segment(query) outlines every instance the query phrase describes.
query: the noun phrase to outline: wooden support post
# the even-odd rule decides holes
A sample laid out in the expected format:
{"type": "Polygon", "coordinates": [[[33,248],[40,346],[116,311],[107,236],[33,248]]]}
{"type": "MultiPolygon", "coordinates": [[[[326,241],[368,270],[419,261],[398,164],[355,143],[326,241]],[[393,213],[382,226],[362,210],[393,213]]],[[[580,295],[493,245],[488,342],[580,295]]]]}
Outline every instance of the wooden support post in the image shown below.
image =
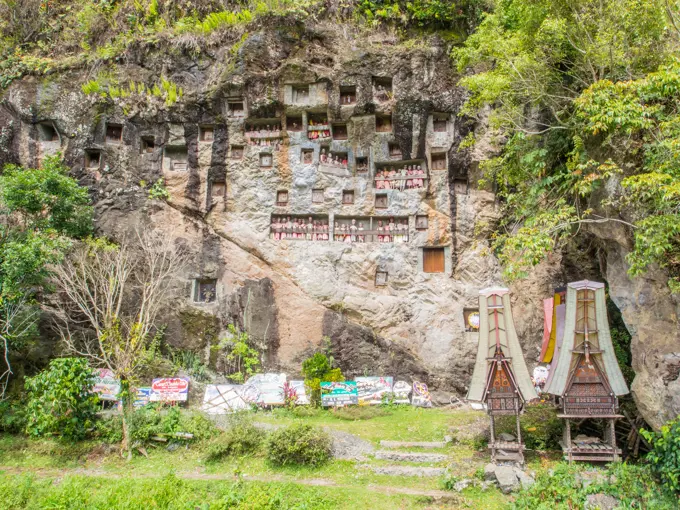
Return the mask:
{"type": "Polygon", "coordinates": [[[613,455],[614,453],[613,459],[614,463],[619,461],[619,457],[617,451],[616,437],[615,428],[615,423],[616,419],[614,418],[610,420],[610,439],[611,443],[610,443],[613,449],[613,455]]]}
{"type": "Polygon", "coordinates": [[[570,464],[572,463],[571,440],[571,433],[570,420],[566,418],[565,437],[565,445],[567,449],[568,463],[570,464]]]}
{"type": "Polygon", "coordinates": [[[495,463],[496,459],[495,435],[495,427],[494,416],[490,414],[490,439],[492,447],[491,450],[491,459],[492,463],[495,463]]]}

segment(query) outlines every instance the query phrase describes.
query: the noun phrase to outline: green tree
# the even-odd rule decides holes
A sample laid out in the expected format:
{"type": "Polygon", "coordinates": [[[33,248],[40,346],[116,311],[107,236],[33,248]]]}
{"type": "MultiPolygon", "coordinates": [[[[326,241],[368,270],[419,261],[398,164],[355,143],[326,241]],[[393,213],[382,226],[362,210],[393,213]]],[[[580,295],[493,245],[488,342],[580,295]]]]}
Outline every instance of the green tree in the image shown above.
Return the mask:
{"type": "Polygon", "coordinates": [[[27,378],[25,384],[28,394],[26,413],[27,424],[26,431],[29,435],[38,436],[54,435],[72,440],[82,439],[94,425],[99,399],[96,393],[93,394],[94,374],[84,358],[61,358],[52,360],[48,368],[31,378],[27,378]]]}
{"type": "Polygon", "coordinates": [[[587,230],[580,227],[594,223],[618,222],[635,231],[635,252],[630,256],[631,274],[639,274],[655,262],[670,268],[679,230],[671,213],[678,202],[672,196],[672,176],[645,175],[665,157],[672,160],[675,110],[673,95],[675,64],[658,67],[668,62],[677,43],[677,24],[671,14],[678,6],[659,0],[615,0],[605,3],[593,0],[559,1],[501,0],[462,47],[452,52],[460,70],[475,70],[460,82],[471,92],[463,112],[474,117],[486,106],[491,106],[489,125],[506,139],[499,156],[484,162],[485,183],[493,186],[506,208],[492,242],[509,279],[522,277],[547,254],[559,249],[575,235],[587,230]],[[644,196],[660,182],[670,186],[653,197],[644,196]],[[601,191],[606,183],[612,184],[607,194],[615,196],[605,200],[601,191]],[[619,217],[624,208],[634,217],[619,217]],[[625,192],[627,200],[618,200],[625,192]]]}
{"type": "Polygon", "coordinates": [[[332,358],[330,358],[323,353],[318,352],[302,362],[302,373],[305,379],[305,385],[310,394],[309,396],[311,404],[317,406],[321,403],[320,382],[339,382],[345,380],[340,368],[332,368],[332,358]]]}
{"type": "Polygon", "coordinates": [[[90,235],[92,228],[92,211],[87,191],[68,175],[68,170],[58,157],[49,157],[43,161],[40,169],[28,169],[8,164],[0,177],[0,339],[4,353],[4,368],[0,378],[0,398],[3,394],[12,372],[10,360],[15,352],[20,349],[35,331],[37,313],[34,298],[37,292],[46,288],[51,265],[60,261],[73,239],[90,235]]]}

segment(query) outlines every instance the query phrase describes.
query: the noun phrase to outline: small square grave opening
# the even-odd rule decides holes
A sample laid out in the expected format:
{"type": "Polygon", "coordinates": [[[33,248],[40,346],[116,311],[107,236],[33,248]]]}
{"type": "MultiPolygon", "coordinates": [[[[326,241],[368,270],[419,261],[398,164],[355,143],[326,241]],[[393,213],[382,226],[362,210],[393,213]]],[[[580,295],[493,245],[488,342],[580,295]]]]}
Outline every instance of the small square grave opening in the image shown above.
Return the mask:
{"type": "Polygon", "coordinates": [[[401,148],[399,144],[395,142],[389,142],[388,147],[389,155],[390,159],[401,159],[402,157],[402,153],[401,148]]]}
{"type": "Polygon", "coordinates": [[[293,103],[300,104],[304,104],[308,102],[309,98],[309,89],[310,89],[309,85],[292,85],[292,99],[293,103]]]}
{"type": "Polygon", "coordinates": [[[393,86],[391,77],[373,77],[373,90],[374,98],[379,101],[387,101],[393,98],[393,86]]]}
{"type": "Polygon", "coordinates": [[[324,189],[322,188],[312,189],[312,202],[315,203],[323,203],[324,201],[324,189]]]}
{"type": "Polygon", "coordinates": [[[468,185],[468,180],[465,178],[456,178],[453,182],[454,190],[456,194],[458,194],[467,195],[469,186],[468,185]]]}
{"type": "Polygon", "coordinates": [[[227,182],[219,180],[221,181],[213,181],[212,186],[211,194],[213,198],[225,197],[224,196],[226,191],[226,183],[227,182]]]}
{"type": "Polygon", "coordinates": [[[427,230],[428,228],[428,216],[426,215],[417,215],[416,218],[416,229],[419,230],[427,230]]]}
{"type": "Polygon", "coordinates": [[[422,248],[423,256],[423,271],[426,273],[445,273],[445,251],[443,247],[436,247],[432,248],[422,248]]]}
{"type": "Polygon", "coordinates": [[[333,124],[332,129],[333,139],[338,140],[348,140],[348,132],[346,124],[333,124]]]}
{"type": "Polygon", "coordinates": [[[239,160],[243,158],[244,150],[244,146],[238,145],[232,145],[231,147],[230,154],[230,158],[232,159],[239,160]]]}
{"type": "Polygon", "coordinates": [[[431,165],[433,170],[446,170],[447,166],[447,156],[445,152],[441,152],[439,153],[433,153],[431,156],[431,165]]]}
{"type": "Polygon", "coordinates": [[[314,155],[314,149],[301,149],[301,159],[303,164],[311,164],[313,163],[314,155]]]}
{"type": "Polygon", "coordinates": [[[284,206],[288,204],[288,199],[289,195],[287,190],[279,190],[278,192],[277,190],[276,205],[279,206],[284,206]]]}
{"type": "Polygon", "coordinates": [[[376,194],[375,197],[375,208],[378,209],[384,209],[388,207],[388,198],[387,194],[376,194]]]}
{"type": "Polygon", "coordinates": [[[196,279],[194,285],[194,301],[197,302],[210,303],[216,301],[216,279],[196,279]]]}
{"type": "Polygon", "coordinates": [[[433,128],[434,132],[448,132],[448,118],[449,118],[448,114],[433,114],[433,128]]]}
{"type": "Polygon", "coordinates": [[[170,170],[175,171],[186,171],[188,168],[188,152],[186,146],[169,146],[165,148],[165,157],[170,160],[170,170]]]}
{"type": "Polygon", "coordinates": [[[59,136],[56,130],[52,124],[48,123],[42,123],[37,125],[38,133],[38,137],[41,142],[55,142],[59,141],[59,136]]]}
{"type": "Polygon", "coordinates": [[[388,133],[392,132],[392,120],[391,115],[376,115],[376,132],[388,133]]]}
{"type": "Polygon", "coordinates": [[[386,286],[387,284],[388,276],[388,272],[386,271],[378,271],[376,272],[375,281],[375,286],[378,287],[386,286]]]}
{"type": "Polygon", "coordinates": [[[86,168],[91,169],[99,169],[101,164],[101,151],[97,150],[86,150],[85,155],[85,164],[86,168]]]}
{"type": "Polygon", "coordinates": [[[241,100],[228,101],[228,117],[244,117],[245,113],[244,102],[241,100]]]}
{"type": "Polygon", "coordinates": [[[214,130],[213,126],[201,126],[199,130],[199,140],[202,142],[206,142],[211,143],[214,139],[214,130]]]}
{"type": "Polygon", "coordinates": [[[330,155],[326,164],[330,164],[330,165],[342,167],[346,168],[348,165],[348,153],[341,151],[331,151],[330,155]]]}
{"type": "Polygon", "coordinates": [[[340,86],[340,105],[348,105],[355,104],[357,99],[356,86],[340,86]]]}
{"type": "Polygon", "coordinates": [[[349,205],[354,204],[354,191],[352,190],[343,190],[342,197],[342,201],[343,205],[349,205]]]}
{"type": "Polygon", "coordinates": [[[273,157],[271,153],[260,153],[259,158],[260,163],[260,167],[272,167],[273,165],[273,157]]]}
{"type": "Polygon", "coordinates": [[[359,173],[363,173],[368,172],[369,168],[368,163],[368,158],[366,157],[357,157],[356,160],[356,171],[359,173]]]}
{"type": "Polygon", "coordinates": [[[140,142],[140,154],[150,154],[154,152],[155,146],[155,141],[153,136],[142,136],[140,142]]]}
{"type": "Polygon", "coordinates": [[[107,123],[106,128],[106,139],[107,143],[120,143],[122,140],[123,125],[117,124],[107,123]]]}
{"type": "Polygon", "coordinates": [[[303,127],[303,121],[301,116],[294,117],[286,117],[286,130],[294,132],[298,132],[302,131],[303,127]]]}

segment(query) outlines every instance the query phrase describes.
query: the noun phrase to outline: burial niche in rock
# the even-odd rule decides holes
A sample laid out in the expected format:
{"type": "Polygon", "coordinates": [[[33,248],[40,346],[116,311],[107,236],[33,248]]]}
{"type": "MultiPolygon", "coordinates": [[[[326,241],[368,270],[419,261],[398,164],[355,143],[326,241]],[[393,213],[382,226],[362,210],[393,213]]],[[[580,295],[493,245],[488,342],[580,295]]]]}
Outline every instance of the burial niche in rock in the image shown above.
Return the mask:
{"type": "Polygon", "coordinates": [[[85,151],[85,167],[88,169],[99,169],[101,166],[101,151],[96,149],[89,149],[85,151]]]}
{"type": "Polygon", "coordinates": [[[432,153],[431,158],[431,166],[432,170],[446,170],[447,166],[447,156],[445,152],[439,152],[437,153],[432,153]]]}
{"type": "Polygon", "coordinates": [[[433,127],[433,131],[440,133],[446,133],[448,130],[448,124],[449,114],[443,113],[436,113],[432,115],[433,127]]]}
{"type": "Polygon", "coordinates": [[[312,190],[312,203],[323,203],[324,201],[324,189],[322,188],[317,188],[312,190]]]}
{"type": "Polygon", "coordinates": [[[45,122],[37,125],[38,140],[41,142],[59,142],[59,135],[57,131],[52,123],[45,122]]]}
{"type": "Polygon", "coordinates": [[[383,102],[391,100],[394,96],[393,92],[392,77],[373,77],[373,96],[375,101],[379,102],[383,102]]]}
{"type": "Polygon", "coordinates": [[[152,154],[155,149],[155,141],[153,136],[142,136],[140,139],[140,154],[152,154]]]}
{"type": "Polygon", "coordinates": [[[464,195],[468,195],[468,178],[455,178],[453,182],[454,192],[457,194],[464,195]]]}
{"type": "Polygon", "coordinates": [[[480,318],[478,350],[467,399],[485,403],[490,419],[490,439],[488,447],[491,451],[491,462],[514,462],[522,465],[524,461],[524,445],[522,441],[519,416],[523,411],[526,402],[537,398],[524,358],[523,352],[516,333],[512,315],[509,288],[488,288],[479,292],[479,314],[480,318]],[[515,416],[516,426],[516,437],[511,435],[497,434],[495,417],[507,415],[515,416]]]}
{"type": "Polygon", "coordinates": [[[332,124],[332,133],[333,139],[338,140],[347,140],[348,136],[347,125],[345,124],[332,124]]]}
{"type": "Polygon", "coordinates": [[[122,142],[123,126],[120,124],[111,123],[107,123],[105,133],[106,142],[112,144],[119,144],[122,142]]]}
{"type": "Polygon", "coordinates": [[[228,101],[228,107],[227,111],[229,117],[245,117],[245,112],[244,101],[241,99],[237,99],[228,101]]]}
{"type": "Polygon", "coordinates": [[[445,247],[424,247],[422,250],[423,272],[428,273],[445,273],[445,247]]]}
{"type": "Polygon", "coordinates": [[[217,282],[216,279],[210,278],[201,278],[194,281],[193,301],[199,303],[213,303],[216,299],[217,282]]]}
{"type": "Polygon", "coordinates": [[[287,190],[281,190],[277,191],[276,201],[276,205],[279,206],[285,206],[288,204],[288,200],[289,194],[287,190]]]}
{"type": "Polygon", "coordinates": [[[413,160],[411,161],[405,161],[381,163],[376,163],[376,174],[374,180],[374,185],[376,189],[390,189],[399,190],[422,189],[426,188],[427,180],[427,174],[423,167],[425,161],[419,160],[413,160]]]}
{"type": "Polygon", "coordinates": [[[375,286],[378,287],[382,287],[387,285],[388,276],[388,272],[386,271],[378,271],[376,272],[375,281],[375,286]]]}
{"type": "Polygon", "coordinates": [[[277,241],[286,240],[309,241],[329,241],[329,223],[327,215],[272,215],[270,227],[270,238],[277,241]]]}
{"type": "Polygon", "coordinates": [[[233,159],[238,160],[243,159],[244,151],[244,146],[240,145],[232,145],[230,149],[230,159],[233,159]]]}
{"type": "Polygon", "coordinates": [[[401,148],[399,144],[395,142],[390,142],[388,145],[388,152],[390,159],[397,159],[397,160],[402,158],[402,153],[401,148]]]}
{"type": "Polygon", "coordinates": [[[311,140],[326,139],[330,139],[331,135],[330,127],[328,121],[327,115],[324,113],[308,113],[307,119],[308,119],[307,125],[308,137],[311,140]]]}
{"type": "Polygon", "coordinates": [[[374,207],[377,209],[386,209],[388,206],[388,198],[387,194],[376,194],[375,196],[375,200],[374,207]]]}
{"type": "Polygon", "coordinates": [[[374,217],[352,216],[335,216],[333,238],[336,242],[353,243],[403,243],[408,242],[408,218],[404,217],[374,217]]]}
{"type": "Polygon", "coordinates": [[[245,135],[248,144],[263,147],[271,147],[275,150],[279,150],[283,140],[283,136],[281,130],[280,120],[275,118],[267,118],[263,119],[255,119],[247,122],[245,135]]]}
{"type": "Polygon", "coordinates": [[[467,332],[478,332],[480,325],[480,317],[479,308],[464,308],[463,313],[463,318],[465,330],[467,332]]]}
{"type": "Polygon", "coordinates": [[[273,165],[273,155],[270,153],[260,153],[259,157],[260,167],[266,168],[274,166],[273,165]]]}
{"type": "Polygon", "coordinates": [[[199,131],[199,141],[208,143],[212,143],[214,139],[214,127],[209,125],[207,126],[200,126],[199,131]]]}
{"type": "Polygon", "coordinates": [[[286,127],[287,131],[294,132],[301,132],[303,129],[303,120],[301,116],[287,116],[286,119],[286,127]]]}
{"type": "Polygon", "coordinates": [[[188,168],[188,152],[186,146],[166,146],[164,153],[164,164],[166,169],[173,171],[186,171],[188,168]]]}
{"type": "Polygon", "coordinates": [[[314,149],[301,149],[301,159],[303,164],[311,164],[313,163],[314,155],[314,149]]]}
{"type": "Polygon", "coordinates": [[[390,114],[386,114],[384,115],[376,115],[376,131],[380,133],[392,133],[392,118],[390,114]]]}
{"type": "Polygon", "coordinates": [[[292,91],[292,100],[293,104],[299,104],[303,105],[309,102],[310,93],[310,89],[309,85],[294,85],[291,87],[292,91]]]}
{"type": "Polygon", "coordinates": [[[428,228],[428,216],[426,215],[417,215],[416,218],[415,226],[416,230],[427,230],[428,228]]]}
{"type": "Polygon", "coordinates": [[[352,105],[356,103],[357,97],[356,90],[356,86],[353,85],[349,86],[340,86],[340,106],[348,105],[352,105]]]}
{"type": "Polygon", "coordinates": [[[358,173],[367,173],[369,169],[368,157],[358,157],[355,159],[356,171],[358,173]]]}
{"type": "Polygon", "coordinates": [[[342,204],[345,205],[349,205],[354,204],[354,191],[352,190],[343,190],[342,195],[342,204]]]}

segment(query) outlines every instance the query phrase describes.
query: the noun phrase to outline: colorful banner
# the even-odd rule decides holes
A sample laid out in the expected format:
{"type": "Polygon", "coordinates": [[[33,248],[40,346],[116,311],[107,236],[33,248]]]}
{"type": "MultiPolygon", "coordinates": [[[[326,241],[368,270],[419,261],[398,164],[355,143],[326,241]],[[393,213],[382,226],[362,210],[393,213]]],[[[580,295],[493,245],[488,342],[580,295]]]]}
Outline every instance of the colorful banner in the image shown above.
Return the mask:
{"type": "Polygon", "coordinates": [[[177,377],[175,378],[164,378],[154,379],[152,383],[152,392],[149,400],[155,402],[158,401],[164,402],[179,401],[187,401],[188,397],[189,379],[184,377],[177,377]]]}
{"type": "Polygon", "coordinates": [[[355,382],[357,383],[358,399],[359,404],[368,404],[373,405],[382,404],[383,396],[392,394],[393,378],[391,377],[356,377],[355,382]]]}
{"type": "Polygon", "coordinates": [[[267,373],[265,374],[255,374],[246,381],[245,386],[249,386],[254,387],[259,395],[257,404],[269,406],[278,405],[284,405],[283,385],[286,381],[286,375],[283,373],[279,374],[273,373],[267,373]]]}
{"type": "Polygon", "coordinates": [[[152,391],[152,387],[143,387],[141,388],[137,388],[135,395],[135,399],[133,402],[133,407],[143,407],[149,403],[151,397],[152,391]]]}
{"type": "Polygon", "coordinates": [[[112,371],[108,369],[95,369],[95,384],[93,388],[94,392],[99,394],[100,400],[117,401],[121,388],[120,381],[116,379],[112,371]]]}
{"type": "Polygon", "coordinates": [[[401,404],[410,404],[409,396],[411,393],[412,389],[411,385],[404,381],[397,381],[394,385],[392,390],[394,395],[394,403],[401,404]]]}
{"type": "Polygon", "coordinates": [[[290,388],[296,392],[297,398],[296,405],[309,405],[310,401],[308,396],[306,392],[306,388],[305,384],[303,380],[293,380],[288,382],[290,388]]]}
{"type": "Polygon", "coordinates": [[[358,405],[358,400],[357,383],[354,381],[346,381],[344,382],[321,382],[320,385],[322,406],[327,407],[339,407],[347,405],[358,405]]]}
{"type": "Polygon", "coordinates": [[[411,400],[411,405],[419,407],[432,407],[431,399],[427,385],[425,383],[417,382],[417,381],[413,383],[413,392],[411,400]]]}

